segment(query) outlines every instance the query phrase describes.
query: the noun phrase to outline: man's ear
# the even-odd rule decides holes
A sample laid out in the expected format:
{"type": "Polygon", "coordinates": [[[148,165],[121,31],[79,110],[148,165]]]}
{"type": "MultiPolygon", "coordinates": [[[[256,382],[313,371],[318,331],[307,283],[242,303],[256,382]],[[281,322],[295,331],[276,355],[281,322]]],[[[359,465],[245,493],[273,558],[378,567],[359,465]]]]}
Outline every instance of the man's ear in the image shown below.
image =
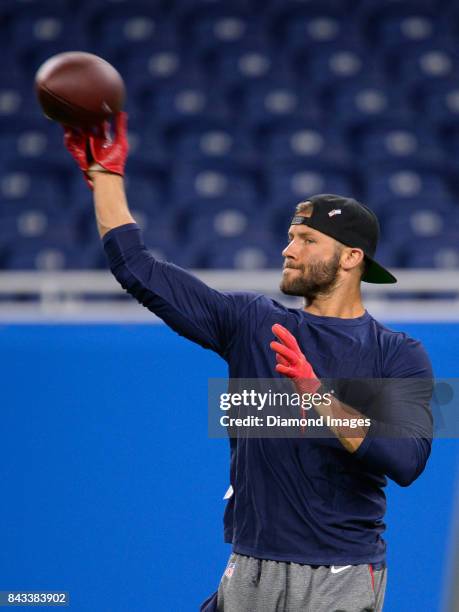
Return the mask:
{"type": "Polygon", "coordinates": [[[363,250],[358,248],[346,247],[343,251],[341,258],[341,266],[346,270],[350,270],[360,267],[361,263],[364,259],[364,255],[363,250]]]}

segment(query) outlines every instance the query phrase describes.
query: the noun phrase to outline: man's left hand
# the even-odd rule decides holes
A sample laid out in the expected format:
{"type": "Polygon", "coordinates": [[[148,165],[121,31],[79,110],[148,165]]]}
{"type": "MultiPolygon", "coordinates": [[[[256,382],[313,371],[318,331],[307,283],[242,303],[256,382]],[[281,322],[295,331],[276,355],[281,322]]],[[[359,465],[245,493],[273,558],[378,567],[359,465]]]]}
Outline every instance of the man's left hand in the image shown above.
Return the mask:
{"type": "Polygon", "coordinates": [[[296,339],[286,328],[279,324],[272,325],[272,331],[279,341],[272,341],[270,344],[271,349],[276,353],[276,361],[277,359],[276,371],[292,379],[296,387],[301,391],[313,393],[317,391],[321,386],[321,382],[317,377],[311,365],[301,350],[296,339]]]}

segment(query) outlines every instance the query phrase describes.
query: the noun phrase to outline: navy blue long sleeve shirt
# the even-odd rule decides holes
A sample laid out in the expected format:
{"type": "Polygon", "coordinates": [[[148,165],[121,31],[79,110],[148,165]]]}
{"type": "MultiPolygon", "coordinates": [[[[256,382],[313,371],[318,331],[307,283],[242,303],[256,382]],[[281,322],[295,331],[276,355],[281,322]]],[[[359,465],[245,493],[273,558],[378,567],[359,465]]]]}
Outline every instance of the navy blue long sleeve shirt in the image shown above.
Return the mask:
{"type": "MultiPolygon", "coordinates": [[[[231,543],[235,552],[265,559],[320,565],[374,563],[384,563],[386,546],[382,537],[386,504],[384,489],[388,477],[403,486],[409,485],[423,471],[430,453],[432,440],[431,389],[430,384],[412,387],[409,397],[394,397],[386,409],[391,418],[373,423],[356,453],[347,452],[337,438],[230,438],[230,481],[234,492],[227,503],[224,519],[225,541],[231,543]]],[[[262,295],[248,292],[218,292],[176,265],[156,260],[144,245],[137,224],[127,224],[111,230],[103,237],[111,271],[124,289],[181,335],[217,353],[228,362],[230,378],[271,378],[279,376],[275,371],[275,356],[270,347],[273,323],[281,323],[294,335],[318,377],[326,379],[433,379],[431,363],[420,342],[380,324],[367,311],[360,317],[348,319],[313,315],[300,309],[288,308],[262,295]]]]}

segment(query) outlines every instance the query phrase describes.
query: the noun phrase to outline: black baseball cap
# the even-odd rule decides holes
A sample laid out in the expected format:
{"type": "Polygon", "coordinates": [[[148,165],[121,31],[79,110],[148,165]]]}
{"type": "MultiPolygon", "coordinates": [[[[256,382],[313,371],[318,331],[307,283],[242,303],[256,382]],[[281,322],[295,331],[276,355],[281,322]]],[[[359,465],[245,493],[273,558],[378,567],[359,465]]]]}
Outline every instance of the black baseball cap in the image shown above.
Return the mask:
{"type": "Polygon", "coordinates": [[[346,246],[359,248],[363,250],[367,265],[362,280],[371,283],[396,283],[397,279],[387,270],[374,260],[377,245],[380,235],[380,228],[378,220],[374,212],[366,206],[351,198],[332,194],[319,194],[309,198],[304,202],[309,202],[313,205],[311,217],[305,217],[300,213],[292,218],[291,225],[304,224],[335,239],[346,246]]]}

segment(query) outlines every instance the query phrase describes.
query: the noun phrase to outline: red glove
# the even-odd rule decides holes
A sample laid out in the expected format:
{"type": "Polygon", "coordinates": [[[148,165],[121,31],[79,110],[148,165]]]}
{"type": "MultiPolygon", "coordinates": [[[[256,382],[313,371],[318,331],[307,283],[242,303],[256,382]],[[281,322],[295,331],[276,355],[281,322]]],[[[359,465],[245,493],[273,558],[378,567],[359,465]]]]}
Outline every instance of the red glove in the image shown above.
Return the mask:
{"type": "Polygon", "coordinates": [[[89,134],[80,129],[64,126],[64,144],[82,171],[85,179],[92,190],[92,181],[90,181],[86,173],[89,166],[86,153],[89,134]]]}
{"type": "Polygon", "coordinates": [[[127,113],[123,112],[119,112],[115,117],[115,137],[113,141],[110,132],[110,123],[105,121],[103,125],[97,127],[95,134],[90,134],[89,139],[90,149],[93,160],[107,172],[124,176],[125,165],[128,152],[127,129],[127,113]]]}
{"type": "Polygon", "coordinates": [[[82,171],[86,181],[92,190],[93,182],[91,178],[91,173],[96,171],[114,173],[123,176],[128,151],[127,132],[127,113],[119,112],[115,117],[115,136],[113,140],[110,133],[110,125],[107,121],[90,131],[84,131],[68,127],[64,127],[64,143],[82,171]]]}
{"type": "Polygon", "coordinates": [[[295,338],[286,328],[279,324],[275,324],[271,329],[280,342],[273,340],[270,344],[271,349],[275,351],[277,360],[276,371],[292,379],[299,392],[304,393],[314,393],[321,387],[321,382],[316,376],[312,367],[301,350],[295,338]]]}

